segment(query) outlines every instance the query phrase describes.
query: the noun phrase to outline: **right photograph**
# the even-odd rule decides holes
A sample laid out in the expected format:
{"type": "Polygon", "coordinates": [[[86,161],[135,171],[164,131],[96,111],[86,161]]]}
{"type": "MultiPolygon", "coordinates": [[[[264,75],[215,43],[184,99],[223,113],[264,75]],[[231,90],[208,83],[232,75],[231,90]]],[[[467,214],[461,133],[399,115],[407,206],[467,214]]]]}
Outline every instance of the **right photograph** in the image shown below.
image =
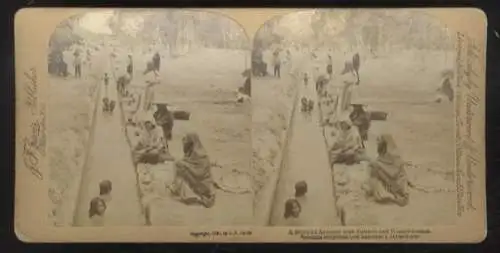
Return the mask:
{"type": "Polygon", "coordinates": [[[457,203],[454,178],[455,130],[454,106],[456,57],[456,35],[437,19],[421,11],[408,9],[388,10],[350,9],[339,10],[318,9],[297,12],[269,20],[254,36],[252,54],[252,134],[255,201],[254,210],[262,226],[385,226],[390,227],[413,226],[443,226],[455,224],[457,203]]]}

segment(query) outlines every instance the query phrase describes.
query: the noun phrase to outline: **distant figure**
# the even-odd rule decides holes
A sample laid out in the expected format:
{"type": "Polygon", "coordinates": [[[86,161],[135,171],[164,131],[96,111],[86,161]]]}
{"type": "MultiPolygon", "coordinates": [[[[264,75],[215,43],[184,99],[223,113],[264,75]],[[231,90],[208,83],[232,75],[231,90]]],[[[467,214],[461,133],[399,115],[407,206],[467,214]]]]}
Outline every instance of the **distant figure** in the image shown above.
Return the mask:
{"type": "Polygon", "coordinates": [[[362,140],[358,132],[358,130],[353,127],[351,122],[348,117],[343,116],[338,123],[338,132],[337,132],[333,143],[331,147],[329,147],[329,152],[331,167],[335,164],[340,163],[350,165],[357,163],[365,159],[363,145],[362,140]]]}
{"type": "Polygon", "coordinates": [[[154,94],[155,96],[154,90],[154,86],[158,84],[159,82],[155,80],[148,80],[146,81],[147,85],[144,91],[144,105],[143,110],[148,111],[151,109],[154,99],[154,94]]]}
{"type": "Polygon", "coordinates": [[[251,97],[251,78],[252,72],[249,68],[242,73],[243,78],[244,76],[245,78],[245,80],[243,86],[238,88],[237,101],[237,102],[241,103],[245,101],[247,99],[251,97]]]}
{"type": "Polygon", "coordinates": [[[398,153],[396,145],[392,136],[387,134],[385,134],[378,137],[377,142],[377,148],[378,156],[376,160],[370,163],[370,174],[368,195],[373,197],[376,202],[383,203],[392,202],[404,207],[409,203],[408,180],[404,166],[404,162],[398,153]]]}
{"type": "Polygon", "coordinates": [[[454,92],[451,81],[454,75],[454,73],[450,71],[444,71],[442,75],[442,80],[441,85],[437,90],[437,97],[435,101],[439,103],[440,102],[445,98],[449,101],[452,102],[454,98],[454,92]]]}
{"type": "Polygon", "coordinates": [[[273,54],[273,58],[274,72],[274,76],[280,78],[281,63],[280,54],[279,50],[277,49],[273,54]]]}
{"type": "Polygon", "coordinates": [[[298,201],[302,207],[307,206],[307,199],[306,194],[308,190],[308,187],[306,182],[304,181],[300,181],[295,184],[295,197],[298,201]]]}
{"type": "Polygon", "coordinates": [[[168,143],[172,138],[172,131],[174,124],[174,118],[172,114],[168,109],[167,105],[163,104],[157,104],[157,109],[153,116],[157,125],[158,125],[162,128],[164,140],[165,140],[165,145],[167,149],[169,148],[168,143]]]}
{"type": "Polygon", "coordinates": [[[300,213],[301,215],[302,208],[298,200],[293,198],[292,199],[288,199],[285,203],[284,217],[286,222],[287,227],[288,226],[300,226],[301,224],[300,220],[299,219],[300,213]]]}
{"type": "Polygon", "coordinates": [[[268,75],[267,70],[267,65],[263,60],[263,56],[260,48],[255,48],[252,52],[252,69],[253,75],[258,76],[266,76],[268,75]]]}
{"type": "Polygon", "coordinates": [[[103,79],[103,80],[105,87],[105,95],[107,98],[108,94],[109,78],[108,73],[105,73],[103,79]]]}
{"type": "Polygon", "coordinates": [[[359,85],[360,81],[359,77],[360,59],[360,57],[358,53],[355,53],[353,56],[352,62],[353,70],[355,74],[357,79],[357,83],[355,84],[359,85]]]}
{"type": "Polygon", "coordinates": [[[303,80],[304,86],[307,86],[308,85],[309,77],[307,73],[308,72],[304,73],[303,80]]]}
{"type": "Polygon", "coordinates": [[[90,204],[89,213],[90,224],[93,226],[103,226],[104,224],[104,215],[107,208],[106,202],[101,198],[100,197],[96,197],[91,200],[90,204]]]}
{"type": "Polygon", "coordinates": [[[123,96],[125,93],[125,87],[127,83],[129,81],[126,76],[120,76],[117,81],[117,88],[118,94],[123,96]]]}
{"type": "Polygon", "coordinates": [[[74,61],[75,77],[77,78],[81,78],[81,69],[82,61],[81,56],[79,52],[80,51],[75,51],[74,56],[74,61]]]}
{"type": "Polygon", "coordinates": [[[181,160],[176,161],[175,166],[175,171],[176,175],[173,183],[169,188],[173,195],[180,201],[187,204],[200,204],[207,208],[211,208],[215,203],[215,194],[214,183],[211,172],[211,166],[209,157],[202,144],[197,133],[188,133],[182,140],[183,144],[184,156],[181,160]]]}
{"type": "Polygon", "coordinates": [[[152,119],[146,118],[148,119],[143,120],[144,127],[140,134],[140,138],[138,142],[133,149],[133,159],[135,164],[143,163],[146,164],[155,164],[162,163],[166,161],[172,160],[170,153],[166,149],[162,136],[162,135],[155,126],[152,119]]]}
{"type": "Polygon", "coordinates": [[[133,77],[133,60],[132,55],[129,55],[128,58],[127,72],[132,79],[133,77]]]}
{"type": "Polygon", "coordinates": [[[99,197],[105,201],[105,202],[109,202],[111,200],[112,182],[109,180],[104,180],[100,182],[99,187],[99,197]]]}
{"type": "Polygon", "coordinates": [[[333,64],[331,55],[328,55],[328,61],[326,70],[328,75],[329,75],[330,79],[332,78],[333,72],[333,64]]]}
{"type": "Polygon", "coordinates": [[[152,60],[154,69],[153,67],[153,71],[154,70],[156,75],[159,75],[160,67],[160,60],[161,62],[160,54],[157,52],[156,52],[152,60]]]}
{"type": "Polygon", "coordinates": [[[105,87],[107,88],[109,83],[109,77],[108,73],[105,73],[104,75],[104,79],[103,77],[105,87]]]}
{"type": "Polygon", "coordinates": [[[92,64],[91,53],[90,49],[87,49],[87,56],[86,54],[87,60],[86,58],[88,66],[90,68],[92,64]]]}
{"type": "Polygon", "coordinates": [[[340,106],[338,109],[339,113],[342,113],[348,110],[351,105],[353,101],[353,95],[356,99],[357,91],[357,85],[359,84],[359,80],[356,75],[353,68],[352,63],[346,62],[343,70],[340,74],[340,76],[336,77],[336,82],[339,87],[343,85],[342,92],[340,102],[340,106]]]}
{"type": "Polygon", "coordinates": [[[103,100],[103,105],[102,109],[104,113],[107,113],[112,115],[115,107],[116,103],[114,100],[110,100],[108,97],[104,97],[103,100]]]}

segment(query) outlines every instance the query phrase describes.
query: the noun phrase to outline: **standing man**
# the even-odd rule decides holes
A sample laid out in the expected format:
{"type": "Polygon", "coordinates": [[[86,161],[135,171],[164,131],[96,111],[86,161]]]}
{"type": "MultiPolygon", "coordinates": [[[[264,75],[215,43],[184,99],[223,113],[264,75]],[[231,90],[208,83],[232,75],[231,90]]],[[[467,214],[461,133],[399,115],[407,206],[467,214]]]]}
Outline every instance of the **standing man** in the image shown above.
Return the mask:
{"type": "Polygon", "coordinates": [[[82,61],[81,56],[79,51],[75,51],[74,56],[75,57],[74,59],[75,77],[77,78],[81,78],[81,67],[82,61]]]}
{"type": "Polygon", "coordinates": [[[153,57],[153,65],[154,69],[153,70],[156,76],[160,75],[159,74],[160,68],[160,60],[161,62],[160,56],[158,52],[157,51],[153,57]]]}
{"type": "Polygon", "coordinates": [[[274,76],[280,78],[280,74],[281,62],[279,49],[276,49],[276,50],[273,54],[274,73],[274,76]]]}

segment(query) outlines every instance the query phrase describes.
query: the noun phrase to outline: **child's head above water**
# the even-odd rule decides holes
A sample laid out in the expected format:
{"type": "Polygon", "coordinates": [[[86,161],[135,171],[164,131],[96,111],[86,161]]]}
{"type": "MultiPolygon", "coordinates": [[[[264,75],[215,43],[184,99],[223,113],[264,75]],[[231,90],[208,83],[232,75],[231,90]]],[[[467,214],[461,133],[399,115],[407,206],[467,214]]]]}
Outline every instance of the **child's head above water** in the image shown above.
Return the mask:
{"type": "Polygon", "coordinates": [[[100,181],[99,188],[100,195],[105,195],[110,194],[112,189],[112,185],[111,181],[107,180],[105,180],[101,182],[100,181]]]}
{"type": "Polygon", "coordinates": [[[307,192],[307,183],[304,181],[300,181],[295,184],[295,195],[296,197],[300,197],[305,196],[305,195],[307,192]]]}

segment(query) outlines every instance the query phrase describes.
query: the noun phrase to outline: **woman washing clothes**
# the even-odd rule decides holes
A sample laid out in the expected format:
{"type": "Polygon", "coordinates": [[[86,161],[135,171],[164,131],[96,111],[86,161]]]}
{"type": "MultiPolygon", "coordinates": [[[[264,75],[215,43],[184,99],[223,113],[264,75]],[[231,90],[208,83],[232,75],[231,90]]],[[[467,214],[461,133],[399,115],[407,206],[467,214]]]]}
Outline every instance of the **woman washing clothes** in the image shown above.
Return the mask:
{"type": "Polygon", "coordinates": [[[347,164],[349,165],[361,162],[361,161],[366,160],[365,151],[363,147],[362,140],[359,134],[357,129],[353,126],[350,120],[348,115],[343,115],[338,122],[338,130],[334,137],[333,142],[329,150],[329,154],[331,165],[341,163],[347,164]]]}
{"type": "Polygon", "coordinates": [[[176,161],[175,166],[175,178],[173,183],[168,187],[176,199],[187,204],[200,204],[207,208],[211,208],[215,203],[215,194],[214,183],[211,172],[211,166],[209,157],[202,144],[197,133],[188,133],[182,140],[183,144],[184,156],[181,160],[176,161]]]}
{"type": "Polygon", "coordinates": [[[377,159],[369,163],[370,173],[368,195],[373,197],[376,202],[383,203],[391,202],[403,206],[407,205],[409,201],[408,180],[406,172],[404,168],[404,163],[397,151],[397,147],[392,136],[387,134],[384,134],[377,138],[377,149],[378,155],[377,159]]]}
{"type": "Polygon", "coordinates": [[[141,163],[152,164],[156,164],[171,160],[173,160],[169,153],[165,147],[163,140],[162,135],[159,130],[154,124],[154,119],[150,119],[147,117],[143,120],[144,126],[140,134],[140,138],[138,142],[135,146],[133,150],[133,156],[135,164],[141,163]]]}

